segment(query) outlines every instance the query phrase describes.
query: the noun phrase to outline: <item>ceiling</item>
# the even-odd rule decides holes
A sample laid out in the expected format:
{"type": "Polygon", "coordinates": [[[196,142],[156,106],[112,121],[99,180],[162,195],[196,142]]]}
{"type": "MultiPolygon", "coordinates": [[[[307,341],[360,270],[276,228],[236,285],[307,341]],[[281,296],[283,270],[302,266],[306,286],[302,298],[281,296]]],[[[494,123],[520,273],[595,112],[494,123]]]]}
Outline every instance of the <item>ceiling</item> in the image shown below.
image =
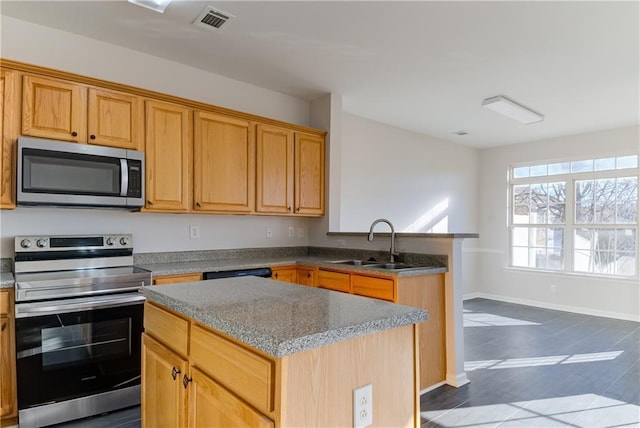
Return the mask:
{"type": "Polygon", "coordinates": [[[2,14],[134,49],[290,95],[310,100],[330,92],[342,95],[345,112],[449,141],[482,148],[639,124],[640,40],[639,5],[637,1],[502,2],[350,1],[173,1],[162,14],[123,1],[0,1],[2,14]],[[481,107],[481,100],[501,94],[546,116],[543,122],[525,125],[481,107]],[[190,25],[207,4],[236,16],[219,30],[206,30],[190,25]],[[466,131],[469,135],[453,135],[457,131],[466,131]]]}

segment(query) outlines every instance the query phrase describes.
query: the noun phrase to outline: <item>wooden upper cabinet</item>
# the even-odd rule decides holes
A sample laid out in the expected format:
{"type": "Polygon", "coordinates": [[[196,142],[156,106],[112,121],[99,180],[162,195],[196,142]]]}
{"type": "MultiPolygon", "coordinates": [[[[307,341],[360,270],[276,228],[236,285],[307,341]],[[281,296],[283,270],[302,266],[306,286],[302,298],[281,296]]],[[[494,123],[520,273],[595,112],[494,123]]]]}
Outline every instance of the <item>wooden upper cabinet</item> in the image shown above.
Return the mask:
{"type": "Polygon", "coordinates": [[[88,88],[88,129],[89,143],[99,145],[135,150],[143,150],[144,120],[143,100],[139,96],[108,90],[96,88],[88,88]]]}
{"type": "Polygon", "coordinates": [[[195,111],[194,116],[194,202],[193,210],[198,211],[207,211],[249,213],[254,211],[255,179],[255,135],[252,122],[246,120],[224,115],[201,111],[195,111]]]}
{"type": "Polygon", "coordinates": [[[30,75],[24,75],[23,80],[22,135],[74,142],[87,143],[136,150],[143,150],[144,140],[144,107],[142,98],[136,95],[93,87],[62,80],[30,75]]]}
{"type": "Polygon", "coordinates": [[[256,183],[256,211],[263,213],[292,213],[294,181],[293,169],[294,163],[294,135],[292,131],[282,128],[264,125],[256,125],[256,172],[257,176],[256,183]]]}
{"type": "Polygon", "coordinates": [[[324,214],[324,138],[319,136],[301,133],[295,133],[295,214],[316,215],[320,216],[324,214]]]}
{"type": "Polygon", "coordinates": [[[190,192],[191,188],[192,136],[192,113],[190,109],[179,105],[156,101],[146,101],[146,143],[145,148],[146,170],[146,199],[145,211],[189,212],[191,204],[190,192]]]}
{"type": "Polygon", "coordinates": [[[19,80],[16,72],[5,70],[0,70],[0,136],[1,140],[0,147],[1,151],[0,156],[0,208],[15,208],[15,151],[16,139],[19,135],[20,112],[19,99],[19,80]]]}
{"type": "Polygon", "coordinates": [[[85,86],[65,81],[29,75],[24,75],[23,83],[22,134],[31,136],[76,142],[86,142],[87,138],[86,116],[87,100],[87,91],[85,86]]]}

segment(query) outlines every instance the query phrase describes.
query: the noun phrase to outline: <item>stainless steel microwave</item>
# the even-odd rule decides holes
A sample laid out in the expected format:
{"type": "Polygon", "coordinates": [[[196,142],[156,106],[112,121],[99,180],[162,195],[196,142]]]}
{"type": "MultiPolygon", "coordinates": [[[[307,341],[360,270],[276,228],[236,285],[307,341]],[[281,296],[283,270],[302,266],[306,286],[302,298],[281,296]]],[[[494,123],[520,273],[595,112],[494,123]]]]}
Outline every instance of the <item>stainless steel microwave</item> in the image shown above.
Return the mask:
{"type": "Polygon", "coordinates": [[[25,137],[18,137],[17,170],[17,204],[21,205],[97,207],[120,208],[136,210],[144,205],[144,152],[84,144],[63,142],[25,137]]]}

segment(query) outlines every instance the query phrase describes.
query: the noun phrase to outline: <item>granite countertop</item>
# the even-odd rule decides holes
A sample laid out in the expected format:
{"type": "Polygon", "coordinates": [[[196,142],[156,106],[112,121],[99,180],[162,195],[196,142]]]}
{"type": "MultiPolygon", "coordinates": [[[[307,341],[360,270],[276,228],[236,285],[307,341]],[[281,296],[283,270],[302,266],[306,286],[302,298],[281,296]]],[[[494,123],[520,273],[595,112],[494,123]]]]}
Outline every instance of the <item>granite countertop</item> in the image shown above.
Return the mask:
{"type": "Polygon", "coordinates": [[[280,357],[349,339],[427,320],[427,312],[421,309],[333,291],[285,283],[257,277],[239,277],[170,285],[159,287],[145,287],[140,291],[148,300],[160,304],[275,357],[280,357]]]}
{"type": "Polygon", "coordinates": [[[14,286],[14,278],[13,273],[9,272],[0,272],[0,289],[3,288],[13,288],[14,286]]]}
{"type": "Polygon", "coordinates": [[[332,263],[328,261],[345,259],[340,257],[333,258],[329,257],[305,256],[293,256],[289,257],[271,257],[247,259],[243,258],[222,260],[208,260],[175,262],[139,264],[137,266],[151,271],[154,276],[194,273],[199,272],[209,272],[266,267],[272,267],[294,265],[313,266],[326,269],[335,269],[344,271],[393,277],[404,277],[447,272],[447,268],[442,266],[424,267],[423,269],[390,271],[364,266],[357,266],[332,263]]]}

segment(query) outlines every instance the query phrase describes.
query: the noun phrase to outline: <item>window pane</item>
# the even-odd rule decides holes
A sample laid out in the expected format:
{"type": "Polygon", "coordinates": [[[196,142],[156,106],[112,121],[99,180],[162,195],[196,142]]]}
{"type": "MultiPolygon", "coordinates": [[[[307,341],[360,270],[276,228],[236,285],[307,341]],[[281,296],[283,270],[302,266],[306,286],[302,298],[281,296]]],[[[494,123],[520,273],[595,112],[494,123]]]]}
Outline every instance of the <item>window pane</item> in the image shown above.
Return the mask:
{"type": "Polygon", "coordinates": [[[562,203],[566,202],[566,182],[557,182],[555,183],[549,183],[548,187],[549,199],[550,203],[562,203]]]}
{"type": "Polygon", "coordinates": [[[594,202],[588,202],[586,203],[581,203],[576,206],[575,217],[575,222],[578,224],[586,224],[593,223],[594,219],[594,202]]]}
{"type": "Polygon", "coordinates": [[[562,249],[557,248],[553,248],[548,250],[547,257],[547,268],[550,269],[559,270],[564,269],[564,265],[562,249]]]}
{"type": "Polygon", "coordinates": [[[559,163],[549,164],[548,167],[548,175],[550,175],[565,174],[570,172],[570,162],[565,162],[563,163],[559,163]]]}
{"type": "Polygon", "coordinates": [[[595,223],[604,224],[615,224],[615,211],[616,207],[615,203],[611,202],[596,202],[595,207],[595,223]]]}
{"type": "Polygon", "coordinates": [[[529,258],[528,256],[529,252],[527,247],[514,247],[512,250],[512,265],[520,267],[529,267],[529,258]]]}
{"type": "Polygon", "coordinates": [[[591,252],[588,250],[574,250],[574,271],[581,272],[591,272],[591,252]]]}
{"type": "Polygon", "coordinates": [[[526,167],[517,167],[513,168],[513,178],[522,178],[529,177],[529,168],[528,166],[526,167]]]}
{"type": "Polygon", "coordinates": [[[607,158],[595,159],[594,164],[594,170],[597,171],[610,170],[614,170],[616,167],[616,158],[614,157],[610,157],[612,158],[607,158]]]}
{"type": "Polygon", "coordinates": [[[636,234],[634,229],[620,229],[616,231],[616,252],[635,252],[636,246],[636,234]]]}
{"type": "Polygon", "coordinates": [[[531,224],[543,224],[547,223],[548,200],[547,189],[547,183],[542,184],[537,184],[531,185],[530,215],[529,219],[531,224]]]}
{"type": "Polygon", "coordinates": [[[547,174],[547,165],[546,164],[542,165],[530,166],[530,175],[531,177],[540,176],[546,176],[547,174]]]}
{"type": "Polygon", "coordinates": [[[617,179],[616,186],[616,196],[618,200],[634,201],[638,199],[638,177],[623,177],[617,179]]]}
{"type": "Polygon", "coordinates": [[[638,205],[637,201],[632,201],[630,202],[618,202],[617,205],[616,224],[633,224],[638,222],[638,205]]]}
{"type": "Polygon", "coordinates": [[[636,274],[637,256],[634,252],[622,253],[618,253],[616,263],[616,274],[624,276],[633,276],[636,274]]]}
{"type": "Polygon", "coordinates": [[[591,160],[572,161],[571,164],[571,172],[589,172],[593,170],[593,160],[589,159],[591,160]]]}
{"type": "Polygon", "coordinates": [[[593,229],[575,229],[574,234],[574,248],[578,249],[591,250],[591,244],[593,236],[593,229]]]}
{"type": "Polygon", "coordinates": [[[565,204],[553,204],[549,206],[548,223],[551,224],[564,224],[566,220],[565,215],[566,208],[565,204]]]}
{"type": "Polygon", "coordinates": [[[638,157],[637,155],[634,155],[630,156],[625,156],[617,157],[616,160],[616,169],[637,168],[638,166],[638,157]]]}
{"type": "Polygon", "coordinates": [[[547,231],[547,247],[552,248],[560,249],[564,247],[564,228],[549,228],[547,231]]]}
{"type": "Polygon", "coordinates": [[[616,194],[616,180],[612,178],[613,179],[601,179],[595,180],[595,197],[596,201],[614,201],[616,194]]]}
{"type": "Polygon", "coordinates": [[[594,194],[594,180],[576,180],[575,185],[575,194],[576,202],[581,203],[579,202],[589,201],[593,200],[594,194]]]}
{"type": "Polygon", "coordinates": [[[512,245],[515,246],[525,247],[528,246],[528,236],[529,228],[521,227],[514,227],[512,231],[512,245]]]}

